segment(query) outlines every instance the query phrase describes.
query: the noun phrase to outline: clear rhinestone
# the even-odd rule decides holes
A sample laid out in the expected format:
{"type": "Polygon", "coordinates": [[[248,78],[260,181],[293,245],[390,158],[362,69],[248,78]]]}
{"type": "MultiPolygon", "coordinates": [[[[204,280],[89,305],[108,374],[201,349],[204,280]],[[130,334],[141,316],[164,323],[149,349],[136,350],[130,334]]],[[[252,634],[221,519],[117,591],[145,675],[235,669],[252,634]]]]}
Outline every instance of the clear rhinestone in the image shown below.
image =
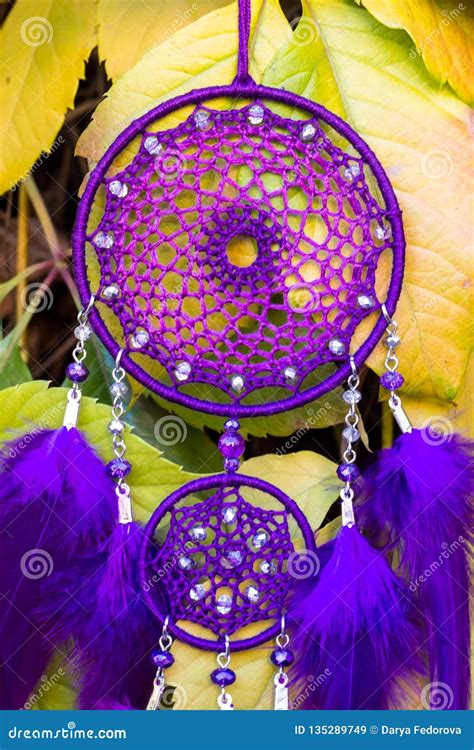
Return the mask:
{"type": "Polygon", "coordinates": [[[232,524],[236,518],[238,513],[238,509],[234,506],[228,506],[223,509],[222,514],[223,519],[226,524],[232,524]]]}
{"type": "Polygon", "coordinates": [[[184,557],[179,558],[178,563],[179,567],[183,570],[187,571],[193,569],[195,566],[195,561],[191,558],[186,556],[182,556],[184,557]]]}
{"type": "Polygon", "coordinates": [[[376,238],[380,240],[389,239],[391,235],[391,231],[389,226],[387,225],[383,225],[385,226],[378,225],[375,230],[375,234],[376,238]]]}
{"type": "Polygon", "coordinates": [[[255,549],[261,549],[269,540],[269,534],[265,531],[261,531],[254,535],[252,539],[252,544],[255,549]]]}
{"type": "Polygon", "coordinates": [[[78,340],[83,342],[87,340],[91,337],[92,333],[92,329],[89,324],[85,323],[77,326],[74,330],[74,335],[78,340]]]}
{"type": "Polygon", "coordinates": [[[239,375],[234,375],[231,379],[231,386],[234,392],[239,393],[243,390],[245,384],[243,378],[239,375]]]}
{"type": "Polygon", "coordinates": [[[94,242],[96,246],[102,249],[109,249],[113,247],[114,241],[113,235],[109,232],[104,232],[100,231],[95,235],[94,242]]]}
{"type": "Polygon", "coordinates": [[[124,398],[128,396],[129,390],[127,383],[123,382],[113,383],[110,389],[110,391],[113,398],[124,398]]]}
{"type": "Polygon", "coordinates": [[[206,591],[205,587],[201,584],[197,584],[189,590],[189,597],[194,601],[199,601],[205,597],[206,591]]]}
{"type": "Polygon", "coordinates": [[[245,589],[245,593],[250,602],[255,603],[259,601],[260,595],[258,588],[252,585],[250,585],[245,589]]]}
{"type": "Polygon", "coordinates": [[[277,568],[275,564],[271,561],[270,561],[265,560],[260,563],[259,567],[260,571],[261,572],[266,575],[273,575],[277,572],[277,568]]]}
{"type": "Polygon", "coordinates": [[[125,427],[125,424],[119,420],[115,419],[114,419],[108,424],[108,429],[111,434],[120,434],[124,431],[125,427]]]}
{"type": "Polygon", "coordinates": [[[387,347],[390,348],[394,349],[394,348],[398,347],[401,342],[401,340],[399,336],[395,334],[390,334],[386,337],[384,342],[387,347]]]}
{"type": "Polygon", "coordinates": [[[297,372],[295,368],[291,366],[289,366],[285,368],[284,372],[284,376],[287,382],[292,383],[296,380],[297,372]]]}
{"type": "Polygon", "coordinates": [[[362,395],[360,391],[355,389],[353,390],[347,390],[343,392],[343,400],[348,404],[355,404],[361,401],[362,395]]]}
{"type": "Polygon", "coordinates": [[[187,381],[191,372],[191,366],[188,362],[182,361],[183,362],[178,362],[175,368],[174,373],[175,379],[179,382],[187,381]]]}
{"type": "Polygon", "coordinates": [[[205,541],[207,537],[207,533],[205,528],[200,525],[195,525],[189,532],[191,537],[194,541],[201,542],[205,541]]]}
{"type": "Polygon", "coordinates": [[[340,339],[334,338],[329,341],[328,346],[329,350],[335,355],[340,356],[344,354],[346,349],[345,345],[340,339]]]}
{"type": "Polygon", "coordinates": [[[149,340],[149,336],[147,332],[143,329],[137,329],[131,338],[131,343],[132,347],[137,349],[141,348],[147,344],[149,340]]]}
{"type": "Polygon", "coordinates": [[[357,301],[359,306],[363,309],[369,309],[373,307],[375,303],[373,297],[368,295],[363,295],[363,294],[358,296],[357,301]]]}
{"type": "Polygon", "coordinates": [[[243,559],[243,553],[239,550],[229,550],[222,558],[221,562],[224,568],[229,569],[233,569],[239,566],[243,559]]]}
{"type": "Polygon", "coordinates": [[[110,300],[114,299],[118,297],[120,293],[119,287],[117,285],[113,284],[106,287],[102,290],[102,295],[105,299],[110,300]]]}
{"type": "Polygon", "coordinates": [[[307,123],[303,128],[300,134],[300,137],[303,142],[307,142],[311,141],[314,137],[316,133],[316,129],[312,123],[307,123]]]}
{"type": "Polygon", "coordinates": [[[222,594],[217,599],[217,605],[216,607],[218,612],[223,615],[227,614],[231,611],[232,607],[232,597],[226,594],[222,594]]]}
{"type": "Polygon", "coordinates": [[[209,122],[210,116],[208,112],[204,110],[198,110],[194,115],[194,120],[195,124],[198,129],[202,130],[206,128],[209,122]]]}
{"type": "Polygon", "coordinates": [[[360,168],[359,164],[355,163],[356,164],[352,164],[344,170],[344,176],[346,180],[351,181],[360,174],[360,168]]]}
{"type": "Polygon", "coordinates": [[[360,434],[358,430],[356,428],[352,427],[347,427],[343,430],[342,434],[344,439],[348,442],[354,443],[360,439],[360,434]]]}
{"type": "Polygon", "coordinates": [[[262,106],[255,104],[250,107],[248,115],[248,121],[253,125],[258,125],[262,123],[264,119],[264,110],[262,106]]]}
{"type": "Polygon", "coordinates": [[[124,183],[118,180],[113,180],[109,185],[109,191],[115,196],[120,198],[124,198],[128,193],[128,186],[124,183]]]}
{"type": "Polygon", "coordinates": [[[162,151],[163,147],[159,140],[157,136],[151,135],[146,138],[144,142],[144,147],[147,152],[153,155],[157,155],[162,151]]]}

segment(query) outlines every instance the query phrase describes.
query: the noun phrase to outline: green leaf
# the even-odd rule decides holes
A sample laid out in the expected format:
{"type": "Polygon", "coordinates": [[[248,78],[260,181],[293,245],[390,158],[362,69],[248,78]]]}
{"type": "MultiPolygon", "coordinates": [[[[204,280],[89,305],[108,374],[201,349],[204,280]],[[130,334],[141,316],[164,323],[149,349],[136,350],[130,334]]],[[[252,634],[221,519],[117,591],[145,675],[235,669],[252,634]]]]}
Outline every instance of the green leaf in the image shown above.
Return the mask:
{"type": "Polygon", "coordinates": [[[0,340],[0,389],[8,388],[7,387],[32,380],[32,375],[27,365],[23,359],[21,353],[19,346],[15,344],[12,348],[8,347],[10,354],[4,359],[4,351],[8,345],[6,338],[0,340]]]}

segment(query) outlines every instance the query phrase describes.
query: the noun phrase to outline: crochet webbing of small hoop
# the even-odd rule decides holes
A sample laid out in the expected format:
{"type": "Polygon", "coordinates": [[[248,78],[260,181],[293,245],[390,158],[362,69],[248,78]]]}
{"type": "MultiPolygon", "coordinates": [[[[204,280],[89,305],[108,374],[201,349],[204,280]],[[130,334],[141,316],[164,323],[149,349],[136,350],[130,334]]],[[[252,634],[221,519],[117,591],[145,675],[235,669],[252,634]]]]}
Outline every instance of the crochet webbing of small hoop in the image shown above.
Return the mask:
{"type": "Polygon", "coordinates": [[[268,655],[275,667],[274,709],[288,709],[290,689],[304,695],[299,708],[383,708],[396,706],[410,685],[429,680],[449,684],[455,709],[466,707],[468,686],[467,558],[469,546],[469,446],[459,437],[440,447],[410,425],[397,391],[403,384],[396,353],[400,341],[393,317],[402,284],[405,246],[401,215],[393,189],[375,154],[348,124],[318,104],[290,92],[258,85],[248,72],[250,0],[240,0],[238,73],[230,85],[198,89],[164,102],[126,127],[91,173],[78,210],[73,239],[75,273],[83,307],[76,332],[78,342],[66,374],[72,383],[62,430],[38,432],[28,450],[5,459],[3,498],[28,502],[22,481],[36,477],[36,504],[54,502],[55,513],[67,514],[68,528],[81,526],[80,538],[49,539],[50,545],[68,545],[68,557],[42,584],[42,603],[35,616],[53,640],[73,641],[82,678],[78,704],[83,708],[159,708],[176,640],[216,653],[217,665],[211,675],[219,709],[233,709],[231,686],[239,676],[230,667],[232,653],[275,642],[268,655]],[[244,447],[238,419],[274,414],[306,404],[345,382],[347,410],[343,459],[339,467],[342,526],[335,539],[316,550],[313,531],[297,503],[271,484],[238,472],[244,447]],[[133,520],[123,419],[127,374],[167,401],[224,418],[219,444],[224,473],[196,479],[177,490],[158,506],[144,529],[133,520]],[[386,370],[379,380],[402,435],[374,463],[362,483],[356,461],[360,368],[382,337],[387,350],[386,370]],[[85,341],[95,332],[114,359],[111,423],[114,459],[104,467],[76,428],[83,382],[87,377],[85,341]],[[409,588],[447,538],[467,539],[463,548],[421,589],[409,588]],[[375,279],[381,255],[391,253],[391,271],[384,300],[377,297],[375,279]],[[242,235],[253,242],[254,254],[236,259],[231,244],[242,235]],[[293,572],[317,553],[320,572],[308,579],[293,572]],[[96,478],[95,497],[81,483],[79,467],[96,478]],[[364,320],[369,334],[357,349],[353,335],[364,320]],[[326,675],[315,690],[301,690],[310,676],[326,675]],[[359,489],[358,527],[353,513],[354,482],[359,489]],[[77,576],[89,581],[77,594],[77,576]]]}

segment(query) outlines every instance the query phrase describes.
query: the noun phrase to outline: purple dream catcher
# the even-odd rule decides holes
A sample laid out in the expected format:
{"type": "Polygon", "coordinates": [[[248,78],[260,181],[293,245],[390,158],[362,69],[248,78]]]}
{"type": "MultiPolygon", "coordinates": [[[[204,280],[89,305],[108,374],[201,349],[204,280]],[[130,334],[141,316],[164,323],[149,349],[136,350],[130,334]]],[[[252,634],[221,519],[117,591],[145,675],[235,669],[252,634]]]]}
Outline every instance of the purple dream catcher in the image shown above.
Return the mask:
{"type": "Polygon", "coordinates": [[[400,341],[393,316],[402,284],[405,248],[400,209],[386,173],[366,143],[342,120],[319,105],[289,92],[257,85],[248,74],[249,2],[239,3],[239,52],[237,77],[230,85],[196,90],[166,102],[134,121],[115,141],[93,171],[80,204],[73,241],[75,270],[82,303],[73,362],[66,372],[72,383],[62,430],[40,432],[29,451],[5,461],[4,500],[23,495],[23,478],[38,481],[40,501],[63,515],[66,528],[60,541],[45,525],[44,539],[68,553],[41,591],[43,602],[35,615],[50,642],[74,640],[82,680],[79,702],[82,708],[160,708],[174,639],[216,654],[217,664],[211,675],[220,709],[234,708],[230,692],[237,675],[230,667],[232,653],[274,641],[270,657],[275,669],[275,710],[288,709],[291,684],[297,691],[309,675],[331,675],[297,705],[306,708],[385,708],[395,704],[398,688],[427,669],[432,681],[448,683],[453,693],[453,709],[466,707],[468,678],[467,571],[467,551],[448,562],[439,577],[413,593],[410,586],[446,539],[469,538],[468,484],[469,448],[459,437],[442,447],[411,427],[397,391],[403,383],[396,352],[400,341]],[[316,550],[314,532],[297,504],[274,486],[238,472],[244,448],[238,419],[272,414],[308,403],[343,383],[347,410],[343,459],[339,469],[342,527],[334,540],[316,550]],[[170,402],[226,418],[220,442],[224,473],[192,481],[159,504],[144,530],[133,521],[123,420],[127,374],[170,402]],[[359,529],[355,524],[353,483],[359,479],[355,448],[358,438],[359,369],[383,335],[387,353],[381,384],[402,434],[369,470],[360,491],[359,529]],[[115,359],[111,432],[115,457],[105,468],[76,429],[82,383],[87,377],[85,342],[94,330],[115,359]],[[384,252],[392,256],[391,277],[383,300],[376,293],[376,272],[384,252]],[[301,581],[293,571],[318,554],[319,574],[301,581]],[[354,349],[354,333],[367,317],[373,325],[361,347],[354,349]],[[77,469],[77,465],[93,467],[94,499],[77,469]],[[234,103],[221,109],[223,97],[234,103]],[[77,590],[78,577],[88,582],[77,590]],[[80,524],[80,535],[69,533],[80,524]]]}

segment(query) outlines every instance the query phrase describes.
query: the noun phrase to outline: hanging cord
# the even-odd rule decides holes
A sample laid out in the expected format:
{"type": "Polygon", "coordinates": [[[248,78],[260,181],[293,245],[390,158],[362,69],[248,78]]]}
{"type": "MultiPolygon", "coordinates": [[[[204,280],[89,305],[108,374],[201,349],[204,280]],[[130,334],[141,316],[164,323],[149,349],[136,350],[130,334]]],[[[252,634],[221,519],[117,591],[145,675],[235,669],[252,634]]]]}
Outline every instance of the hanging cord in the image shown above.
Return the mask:
{"type": "Polygon", "coordinates": [[[234,80],[234,83],[244,84],[253,83],[253,80],[249,73],[249,44],[251,13],[251,0],[239,0],[238,5],[239,20],[238,21],[238,55],[237,74],[234,80]]]}

